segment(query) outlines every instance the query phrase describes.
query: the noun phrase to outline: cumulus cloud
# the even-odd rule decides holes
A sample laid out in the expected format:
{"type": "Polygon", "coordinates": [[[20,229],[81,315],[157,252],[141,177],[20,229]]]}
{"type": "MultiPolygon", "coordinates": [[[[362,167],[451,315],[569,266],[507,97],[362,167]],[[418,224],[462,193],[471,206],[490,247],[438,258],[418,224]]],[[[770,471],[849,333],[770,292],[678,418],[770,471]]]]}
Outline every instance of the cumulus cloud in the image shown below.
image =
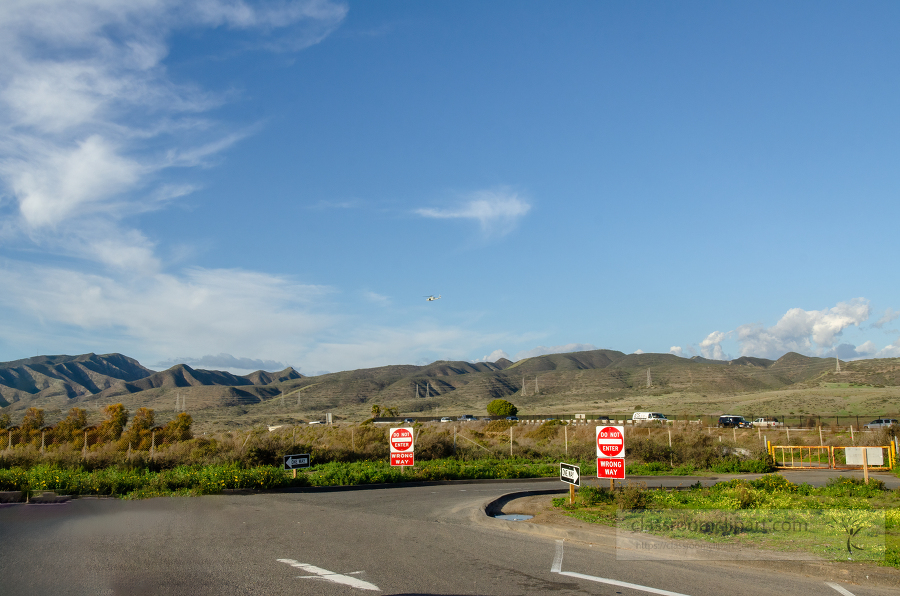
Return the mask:
{"type": "Polygon", "coordinates": [[[638,355],[646,353],[641,349],[638,349],[633,352],[633,353],[638,355]]]}
{"type": "Polygon", "coordinates": [[[477,221],[483,234],[487,236],[503,236],[513,230],[521,218],[525,216],[531,209],[531,205],[516,193],[507,189],[478,191],[461,204],[450,208],[423,208],[416,210],[417,214],[427,218],[446,219],[467,219],[477,221]]]}
{"type": "Polygon", "coordinates": [[[730,336],[731,332],[714,331],[707,336],[700,344],[701,353],[704,358],[716,360],[730,360],[730,356],[726,355],[721,345],[722,342],[730,336]]]}
{"type": "Polygon", "coordinates": [[[846,343],[839,344],[830,350],[821,353],[821,356],[828,357],[836,357],[842,360],[852,360],[871,357],[877,353],[878,349],[872,341],[867,341],[858,346],[846,343]]]}
{"type": "Polygon", "coordinates": [[[520,352],[516,354],[514,360],[518,361],[527,358],[550,354],[574,352],[595,350],[599,348],[591,344],[580,344],[573,343],[569,344],[550,347],[542,346],[538,346],[532,349],[520,352]]]}
{"type": "Polygon", "coordinates": [[[262,370],[276,372],[286,369],[288,365],[274,360],[264,360],[241,357],[236,357],[226,353],[221,353],[216,355],[207,355],[197,358],[184,357],[158,363],[152,366],[156,368],[164,369],[180,364],[185,364],[189,366],[217,370],[228,370],[251,371],[262,370]]]}
{"type": "Polygon", "coordinates": [[[771,358],[777,358],[789,351],[805,353],[823,353],[834,346],[837,339],[845,329],[851,326],[860,326],[870,315],[869,300],[859,298],[846,302],[842,302],[831,308],[817,311],[808,311],[798,308],[790,309],[772,328],[756,324],[743,325],[736,329],[737,340],[741,347],[741,354],[771,358]]]}
{"type": "Polygon", "coordinates": [[[875,357],[880,358],[900,358],[900,337],[898,340],[878,351],[875,355],[875,357]]]}
{"type": "Polygon", "coordinates": [[[497,361],[501,359],[510,359],[509,355],[505,351],[498,349],[480,359],[475,360],[474,362],[488,362],[492,363],[497,361]]]}
{"type": "Polygon", "coordinates": [[[681,346],[673,346],[671,347],[670,348],[669,353],[680,357],[684,357],[684,352],[681,346]]]}

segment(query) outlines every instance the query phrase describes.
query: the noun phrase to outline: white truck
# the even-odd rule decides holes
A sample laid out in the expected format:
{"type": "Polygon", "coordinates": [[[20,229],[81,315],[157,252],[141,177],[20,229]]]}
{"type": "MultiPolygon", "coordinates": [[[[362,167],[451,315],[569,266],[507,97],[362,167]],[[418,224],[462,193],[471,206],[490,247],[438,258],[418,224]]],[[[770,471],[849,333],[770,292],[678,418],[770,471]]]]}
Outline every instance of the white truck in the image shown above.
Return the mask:
{"type": "Polygon", "coordinates": [[[761,427],[765,428],[778,427],[784,427],[783,423],[772,417],[762,417],[755,419],[752,423],[754,427],[761,427]]]}

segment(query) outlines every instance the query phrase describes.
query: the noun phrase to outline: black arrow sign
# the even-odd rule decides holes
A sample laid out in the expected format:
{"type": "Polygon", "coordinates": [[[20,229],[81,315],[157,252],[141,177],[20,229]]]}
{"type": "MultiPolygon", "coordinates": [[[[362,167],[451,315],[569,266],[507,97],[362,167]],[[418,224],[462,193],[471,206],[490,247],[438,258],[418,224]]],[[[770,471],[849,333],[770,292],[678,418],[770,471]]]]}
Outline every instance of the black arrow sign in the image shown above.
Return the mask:
{"type": "Polygon", "coordinates": [[[310,467],[310,454],[296,454],[294,455],[287,455],[283,456],[284,462],[284,469],[287,470],[306,468],[310,467]]]}
{"type": "Polygon", "coordinates": [[[564,463],[560,463],[560,480],[569,484],[580,487],[580,467],[573,465],[564,463]]]}

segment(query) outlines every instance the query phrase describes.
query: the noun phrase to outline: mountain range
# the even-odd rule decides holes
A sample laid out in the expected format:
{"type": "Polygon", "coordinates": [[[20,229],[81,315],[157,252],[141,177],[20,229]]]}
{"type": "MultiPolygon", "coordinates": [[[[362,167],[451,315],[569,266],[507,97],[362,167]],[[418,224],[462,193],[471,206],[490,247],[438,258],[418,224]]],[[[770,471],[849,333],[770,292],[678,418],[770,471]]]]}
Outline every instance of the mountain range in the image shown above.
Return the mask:
{"type": "Polygon", "coordinates": [[[257,371],[241,377],[228,372],[196,369],[181,363],[159,373],[143,366],[136,360],[120,354],[65,356],[39,356],[0,364],[0,406],[15,411],[34,406],[63,411],[72,406],[89,407],[121,402],[163,410],[248,408],[260,404],[275,403],[307,412],[343,411],[364,412],[376,404],[398,407],[403,412],[430,412],[452,403],[480,407],[495,398],[515,398],[516,403],[536,406],[601,399],[606,403],[631,395],[663,396],[675,392],[734,394],[820,386],[833,383],[880,387],[900,385],[900,359],[863,360],[843,363],[838,373],[835,360],[788,353],[776,360],[746,356],[729,361],[679,357],[671,354],[631,354],[603,349],[532,357],[514,363],[504,358],[495,362],[438,361],[424,366],[394,365],[306,377],[290,367],[278,372],[257,371]]]}

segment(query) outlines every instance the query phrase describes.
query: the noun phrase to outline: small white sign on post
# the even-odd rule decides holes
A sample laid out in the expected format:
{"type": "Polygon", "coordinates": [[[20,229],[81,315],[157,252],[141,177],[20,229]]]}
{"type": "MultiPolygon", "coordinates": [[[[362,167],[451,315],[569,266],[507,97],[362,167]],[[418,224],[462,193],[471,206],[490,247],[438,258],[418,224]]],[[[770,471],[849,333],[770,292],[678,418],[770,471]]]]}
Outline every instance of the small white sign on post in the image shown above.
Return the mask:
{"type": "Polygon", "coordinates": [[[866,449],[867,463],[868,466],[884,466],[884,461],[881,447],[848,447],[845,449],[846,465],[857,465],[861,466],[864,464],[863,457],[863,450],[866,449]]]}
{"type": "Polygon", "coordinates": [[[390,451],[390,462],[391,466],[410,466],[414,465],[414,440],[413,429],[408,427],[390,429],[389,437],[390,451]]]}

